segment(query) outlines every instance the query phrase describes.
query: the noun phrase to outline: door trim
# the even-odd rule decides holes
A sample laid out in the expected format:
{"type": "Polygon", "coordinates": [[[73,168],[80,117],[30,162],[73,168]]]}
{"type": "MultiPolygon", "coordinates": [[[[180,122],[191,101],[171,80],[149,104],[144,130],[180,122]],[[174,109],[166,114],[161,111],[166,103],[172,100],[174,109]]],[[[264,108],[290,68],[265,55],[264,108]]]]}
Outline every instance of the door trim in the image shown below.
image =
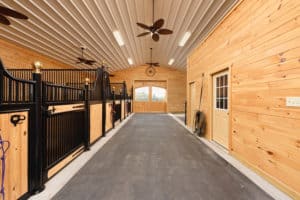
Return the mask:
{"type": "Polygon", "coordinates": [[[213,79],[214,75],[227,71],[228,73],[228,87],[229,87],[228,91],[228,95],[229,99],[228,106],[229,113],[228,118],[228,149],[226,149],[230,152],[233,151],[232,144],[232,63],[230,66],[221,68],[211,71],[210,70],[209,77],[209,87],[210,111],[209,110],[210,118],[208,126],[210,127],[209,135],[208,139],[212,141],[213,139],[213,119],[214,103],[213,94],[214,90],[213,85],[213,79]]]}

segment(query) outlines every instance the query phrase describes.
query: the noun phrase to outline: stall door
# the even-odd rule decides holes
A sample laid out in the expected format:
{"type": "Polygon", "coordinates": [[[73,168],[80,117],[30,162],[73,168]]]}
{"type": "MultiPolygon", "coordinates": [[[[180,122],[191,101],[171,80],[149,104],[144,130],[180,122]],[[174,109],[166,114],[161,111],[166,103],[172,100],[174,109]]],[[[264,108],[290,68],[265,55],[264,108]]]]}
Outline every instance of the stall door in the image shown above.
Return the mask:
{"type": "MultiPolygon", "coordinates": [[[[28,191],[28,112],[14,112],[16,113],[0,114],[0,133],[3,141],[7,141],[2,144],[5,151],[5,168],[4,181],[5,195],[5,199],[10,200],[14,200],[18,199],[28,191]],[[12,124],[11,120],[14,121],[18,123],[12,124]],[[21,120],[17,122],[18,116],[21,120]],[[9,142],[9,147],[7,142],[9,142]],[[17,119],[13,120],[12,119],[17,119]]],[[[4,166],[0,166],[0,176],[2,176],[4,166]]],[[[3,153],[1,146],[1,157],[3,153]]]]}
{"type": "Polygon", "coordinates": [[[229,134],[229,95],[228,91],[229,85],[229,80],[228,71],[220,73],[219,73],[213,76],[213,130],[213,140],[215,141],[221,145],[226,148],[228,148],[229,134]]]}

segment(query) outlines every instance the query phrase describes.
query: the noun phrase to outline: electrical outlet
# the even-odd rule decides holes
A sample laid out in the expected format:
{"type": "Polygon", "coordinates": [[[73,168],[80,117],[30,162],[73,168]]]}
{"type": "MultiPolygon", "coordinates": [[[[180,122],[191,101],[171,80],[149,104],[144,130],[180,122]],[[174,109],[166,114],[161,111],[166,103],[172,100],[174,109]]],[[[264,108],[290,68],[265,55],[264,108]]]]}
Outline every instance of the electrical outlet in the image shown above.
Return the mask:
{"type": "Polygon", "coordinates": [[[286,106],[293,107],[300,107],[300,97],[286,97],[286,106]]]}

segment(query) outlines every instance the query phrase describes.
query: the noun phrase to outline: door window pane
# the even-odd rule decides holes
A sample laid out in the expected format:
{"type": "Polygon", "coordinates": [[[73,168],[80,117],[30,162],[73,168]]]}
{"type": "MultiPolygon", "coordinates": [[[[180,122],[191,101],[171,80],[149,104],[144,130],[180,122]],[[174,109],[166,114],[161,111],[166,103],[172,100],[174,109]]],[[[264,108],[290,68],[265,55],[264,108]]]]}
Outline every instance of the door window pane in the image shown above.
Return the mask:
{"type": "Polygon", "coordinates": [[[136,88],[135,91],[135,101],[149,101],[149,87],[143,87],[139,88],[136,88]]]}
{"type": "Polygon", "coordinates": [[[216,83],[215,87],[216,95],[216,100],[215,98],[216,105],[215,105],[217,109],[223,109],[227,110],[228,108],[228,75],[226,74],[218,77],[216,77],[216,83]]]}
{"type": "Polygon", "coordinates": [[[152,87],[152,101],[156,102],[161,101],[165,101],[166,99],[166,89],[158,87],[152,87]]]}

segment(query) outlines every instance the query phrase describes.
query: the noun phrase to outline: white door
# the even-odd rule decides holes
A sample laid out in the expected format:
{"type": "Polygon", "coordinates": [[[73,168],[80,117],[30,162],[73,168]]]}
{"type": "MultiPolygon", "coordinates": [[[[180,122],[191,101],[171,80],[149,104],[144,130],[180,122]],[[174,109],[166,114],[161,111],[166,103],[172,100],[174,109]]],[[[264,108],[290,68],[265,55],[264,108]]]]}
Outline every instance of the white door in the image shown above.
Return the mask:
{"type": "Polygon", "coordinates": [[[226,71],[217,74],[213,76],[213,126],[213,140],[215,141],[224,147],[228,149],[229,137],[229,78],[228,71],[226,71]]]}

